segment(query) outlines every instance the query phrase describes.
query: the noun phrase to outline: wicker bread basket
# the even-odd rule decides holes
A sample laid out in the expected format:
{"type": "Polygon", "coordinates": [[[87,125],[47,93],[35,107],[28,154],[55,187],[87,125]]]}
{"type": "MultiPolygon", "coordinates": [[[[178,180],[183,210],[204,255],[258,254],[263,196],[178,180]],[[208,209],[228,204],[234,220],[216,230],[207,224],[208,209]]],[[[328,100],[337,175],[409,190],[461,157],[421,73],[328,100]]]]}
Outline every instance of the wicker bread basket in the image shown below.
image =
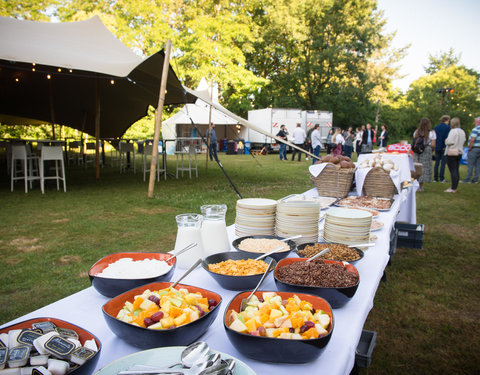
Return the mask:
{"type": "Polygon", "coordinates": [[[327,163],[327,165],[320,174],[316,177],[311,176],[311,181],[317,189],[319,195],[322,196],[337,197],[342,198],[346,197],[351,189],[355,172],[355,168],[341,168],[339,164],[327,163]]]}
{"type": "Polygon", "coordinates": [[[392,199],[394,195],[398,193],[397,189],[392,180],[389,173],[380,167],[374,167],[366,175],[363,187],[364,194],[368,196],[386,198],[392,199]]]}

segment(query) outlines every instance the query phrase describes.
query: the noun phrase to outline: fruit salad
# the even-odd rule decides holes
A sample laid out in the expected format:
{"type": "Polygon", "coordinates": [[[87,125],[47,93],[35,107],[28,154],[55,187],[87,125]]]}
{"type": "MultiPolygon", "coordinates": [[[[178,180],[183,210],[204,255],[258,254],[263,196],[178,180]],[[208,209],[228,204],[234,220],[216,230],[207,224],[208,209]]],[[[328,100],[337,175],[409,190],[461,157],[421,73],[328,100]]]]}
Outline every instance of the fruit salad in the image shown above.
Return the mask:
{"type": "Polygon", "coordinates": [[[274,292],[263,292],[262,297],[259,299],[255,294],[251,297],[247,306],[244,311],[238,312],[231,310],[227,316],[227,324],[229,328],[242,333],[259,336],[286,339],[314,339],[327,335],[331,326],[331,317],[325,312],[321,310],[315,310],[311,303],[302,300],[296,295],[284,300],[274,292]]]}
{"type": "Polygon", "coordinates": [[[213,309],[218,304],[216,300],[204,298],[201,293],[191,293],[186,289],[167,288],[155,291],[146,290],[140,295],[135,296],[134,302],[127,301],[116,317],[119,320],[145,328],[161,330],[170,329],[187,324],[198,319],[213,309]]]}

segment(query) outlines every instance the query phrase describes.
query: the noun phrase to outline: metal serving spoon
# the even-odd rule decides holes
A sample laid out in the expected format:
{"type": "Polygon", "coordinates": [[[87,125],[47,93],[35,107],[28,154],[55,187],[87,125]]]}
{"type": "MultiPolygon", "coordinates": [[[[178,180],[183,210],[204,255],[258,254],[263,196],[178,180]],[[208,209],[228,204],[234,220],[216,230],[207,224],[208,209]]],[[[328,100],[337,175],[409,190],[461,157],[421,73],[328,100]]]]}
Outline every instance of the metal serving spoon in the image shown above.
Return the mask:
{"type": "Polygon", "coordinates": [[[268,264],[267,268],[255,288],[248,297],[242,300],[241,303],[240,311],[244,311],[248,304],[248,302],[260,286],[264,280],[270,269],[274,261],[274,259],[271,259],[270,263],[268,264]]]}
{"type": "Polygon", "coordinates": [[[188,346],[182,351],[181,358],[181,362],[176,363],[167,367],[171,368],[179,365],[183,365],[185,367],[190,367],[197,363],[205,362],[209,354],[209,348],[207,343],[200,341],[192,344],[188,346]]]}
{"type": "Polygon", "coordinates": [[[310,262],[315,259],[319,257],[328,252],[330,252],[330,250],[331,249],[327,248],[323,250],[313,256],[306,261],[307,263],[310,262]]]}

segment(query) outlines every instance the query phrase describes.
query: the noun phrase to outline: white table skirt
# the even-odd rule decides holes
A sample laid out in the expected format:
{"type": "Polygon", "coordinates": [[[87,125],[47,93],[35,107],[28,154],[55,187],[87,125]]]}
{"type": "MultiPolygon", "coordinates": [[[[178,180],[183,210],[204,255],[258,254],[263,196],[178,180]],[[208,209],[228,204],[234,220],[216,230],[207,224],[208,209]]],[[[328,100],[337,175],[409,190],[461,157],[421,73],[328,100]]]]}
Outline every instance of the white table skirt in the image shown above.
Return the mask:
{"type": "MultiPolygon", "coordinates": [[[[333,310],[335,322],[332,338],[323,353],[316,361],[304,365],[268,364],[246,358],[233,347],[227,337],[222,322],[224,311],[229,302],[237,292],[222,289],[202,268],[198,268],[184,279],[183,283],[197,286],[218,292],[224,298],[218,316],[201,340],[206,341],[213,349],[225,352],[245,362],[260,375],[266,374],[289,375],[293,373],[309,374],[349,374],[354,364],[356,348],[366,319],[373,305],[375,294],[389,258],[389,235],[397,216],[401,203],[407,199],[409,191],[403,190],[394,203],[390,211],[380,213],[379,220],[383,221],[385,225],[383,229],[374,233],[378,236],[377,245],[366,251],[365,256],[357,265],[360,276],[360,284],[354,297],[344,307],[333,310]]],[[[4,326],[35,317],[54,317],[74,323],[97,335],[103,346],[97,370],[117,359],[140,350],[118,338],[108,328],[103,318],[102,305],[109,300],[90,287],[77,293],[9,322],[4,326]]],[[[272,274],[270,274],[262,286],[261,290],[276,290],[272,274]]],[[[230,240],[235,239],[233,224],[228,229],[230,240]]],[[[176,268],[173,281],[184,272],[176,268]]],[[[316,189],[311,189],[307,194],[316,195],[316,189]]]]}

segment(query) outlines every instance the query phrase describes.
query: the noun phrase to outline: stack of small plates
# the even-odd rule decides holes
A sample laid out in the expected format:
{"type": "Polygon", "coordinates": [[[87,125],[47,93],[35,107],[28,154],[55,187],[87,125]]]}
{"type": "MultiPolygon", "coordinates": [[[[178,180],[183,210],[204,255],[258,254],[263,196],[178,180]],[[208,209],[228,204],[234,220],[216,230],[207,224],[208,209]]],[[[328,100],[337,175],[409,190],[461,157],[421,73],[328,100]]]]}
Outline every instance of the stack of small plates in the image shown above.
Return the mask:
{"type": "Polygon", "coordinates": [[[370,240],[370,231],[372,223],[372,214],[366,211],[353,209],[339,208],[332,208],[326,212],[323,237],[326,241],[340,243],[350,245],[368,243],[370,240]]]}
{"type": "Polygon", "coordinates": [[[302,237],[294,241],[298,244],[310,242],[317,242],[319,233],[319,217],[321,205],[317,202],[312,200],[280,200],[277,204],[276,227],[276,235],[285,238],[301,234],[302,237]]]}
{"type": "Polygon", "coordinates": [[[275,214],[277,202],[271,199],[257,198],[246,198],[237,201],[236,209],[235,232],[236,236],[241,237],[253,235],[274,235],[275,219],[275,214]]]}

